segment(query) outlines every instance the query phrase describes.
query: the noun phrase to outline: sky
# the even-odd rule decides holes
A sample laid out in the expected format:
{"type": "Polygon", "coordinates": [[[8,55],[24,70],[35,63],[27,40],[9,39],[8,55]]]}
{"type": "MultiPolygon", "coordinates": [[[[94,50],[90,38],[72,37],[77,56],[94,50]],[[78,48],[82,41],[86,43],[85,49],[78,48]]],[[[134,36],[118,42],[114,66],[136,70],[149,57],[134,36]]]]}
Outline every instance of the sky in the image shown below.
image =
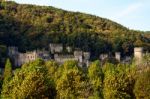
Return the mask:
{"type": "Polygon", "coordinates": [[[15,1],[18,3],[31,4],[50,6],[53,6],[57,8],[60,8],[65,10],[72,11],[77,12],[75,11],[81,12],[98,16],[109,19],[116,22],[121,24],[126,27],[131,29],[138,30],[146,31],[150,31],[150,0],[12,0],[15,1]]]}

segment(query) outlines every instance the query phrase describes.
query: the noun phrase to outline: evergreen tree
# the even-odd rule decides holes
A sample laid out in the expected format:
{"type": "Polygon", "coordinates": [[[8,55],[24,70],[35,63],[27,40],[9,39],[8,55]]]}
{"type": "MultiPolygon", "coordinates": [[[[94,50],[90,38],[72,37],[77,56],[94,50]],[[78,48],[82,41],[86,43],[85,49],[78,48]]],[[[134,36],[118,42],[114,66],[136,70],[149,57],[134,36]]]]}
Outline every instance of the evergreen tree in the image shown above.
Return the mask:
{"type": "Polygon", "coordinates": [[[92,86],[93,92],[92,91],[93,95],[91,96],[99,98],[100,99],[104,98],[103,97],[102,92],[103,86],[102,88],[103,84],[103,74],[102,70],[100,66],[100,62],[98,61],[93,62],[89,67],[88,70],[89,83],[90,82],[92,86]]]}
{"type": "Polygon", "coordinates": [[[45,65],[48,71],[48,75],[51,79],[56,80],[57,78],[58,64],[56,62],[52,61],[48,61],[44,63],[46,64],[45,65]]]}
{"type": "Polygon", "coordinates": [[[71,61],[69,61],[65,63],[63,67],[64,67],[64,71],[62,73],[60,79],[59,77],[57,81],[56,81],[57,97],[59,99],[75,99],[84,98],[85,90],[84,92],[85,87],[86,83],[85,85],[83,73],[77,66],[76,64],[75,66],[75,62],[71,61]]]}
{"type": "Polygon", "coordinates": [[[16,71],[13,78],[12,79],[6,86],[4,90],[2,92],[2,97],[8,99],[40,99],[53,99],[55,96],[55,91],[56,93],[54,86],[54,82],[49,78],[47,74],[47,70],[45,66],[44,67],[44,62],[41,60],[37,60],[31,63],[25,64],[21,69],[16,71]]]}
{"type": "Polygon", "coordinates": [[[12,77],[12,66],[9,58],[8,60],[7,58],[6,62],[3,76],[4,78],[2,87],[2,91],[3,93],[6,89],[7,91],[7,86],[10,81],[12,77]]]}
{"type": "Polygon", "coordinates": [[[4,85],[8,83],[12,77],[12,65],[9,58],[8,60],[7,58],[4,71],[4,79],[3,83],[4,85]]]}
{"type": "Polygon", "coordinates": [[[150,99],[150,68],[148,67],[149,68],[145,71],[142,72],[142,74],[141,72],[137,78],[137,80],[135,84],[134,93],[135,93],[136,99],[150,99]]]}
{"type": "MultiPolygon", "coordinates": [[[[133,89],[134,87],[134,78],[133,74],[134,76],[134,71],[131,70],[131,68],[130,70],[128,66],[124,65],[117,65],[119,66],[115,67],[113,65],[113,69],[111,69],[112,67],[106,69],[108,70],[105,71],[104,86],[104,92],[103,90],[104,95],[104,99],[134,99],[133,89]]],[[[107,65],[110,66],[112,65],[107,65]]]]}

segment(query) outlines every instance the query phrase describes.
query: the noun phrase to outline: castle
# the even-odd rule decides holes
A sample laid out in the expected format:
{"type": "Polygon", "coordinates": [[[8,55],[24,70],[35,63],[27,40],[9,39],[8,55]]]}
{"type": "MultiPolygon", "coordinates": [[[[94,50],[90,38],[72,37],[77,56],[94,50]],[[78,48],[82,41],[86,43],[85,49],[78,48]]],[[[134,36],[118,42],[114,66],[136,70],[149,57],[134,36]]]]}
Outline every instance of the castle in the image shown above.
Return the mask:
{"type": "Polygon", "coordinates": [[[45,60],[45,61],[50,59],[49,52],[44,50],[45,51],[41,51],[37,50],[29,52],[23,53],[21,53],[19,52],[17,47],[9,47],[8,50],[8,54],[11,59],[13,62],[15,66],[20,66],[25,63],[36,60],[37,58],[41,58],[41,59],[45,60]]]}
{"type": "Polygon", "coordinates": [[[81,50],[77,49],[73,51],[71,47],[69,46],[68,46],[64,48],[62,44],[55,44],[51,43],[50,45],[49,43],[49,51],[43,50],[36,50],[29,52],[23,53],[19,52],[17,47],[8,47],[8,55],[11,59],[12,60],[14,65],[17,66],[21,66],[22,64],[36,60],[38,58],[42,59],[46,61],[49,60],[53,60],[60,64],[62,64],[66,61],[71,60],[77,61],[79,65],[80,66],[84,66],[84,65],[88,66],[90,61],[89,62],[90,58],[90,52],[84,52],[81,50]],[[66,49],[68,54],[63,54],[64,49],[65,51],[66,49]]]}
{"type": "Polygon", "coordinates": [[[115,58],[118,62],[125,64],[129,64],[133,61],[131,60],[134,60],[136,65],[137,65],[141,64],[143,60],[143,56],[145,55],[143,52],[143,48],[141,47],[135,47],[134,50],[134,57],[133,58],[130,56],[121,57],[121,53],[119,52],[115,52],[115,56],[114,57],[109,54],[101,54],[100,57],[101,62],[102,61],[111,57],[111,58],[115,58]]]}
{"type": "MultiPolygon", "coordinates": [[[[36,60],[38,58],[40,58],[46,61],[51,60],[53,60],[60,64],[62,64],[66,61],[71,60],[77,61],[79,66],[89,66],[90,62],[90,58],[91,54],[90,52],[85,52],[79,49],[77,49],[73,50],[72,47],[69,46],[65,47],[61,44],[56,44],[53,43],[49,44],[49,51],[43,50],[36,50],[29,52],[23,53],[19,52],[17,47],[8,47],[8,55],[11,59],[12,60],[14,65],[17,66],[21,66],[22,64],[30,62],[36,60]],[[65,50],[67,54],[62,54],[64,53],[64,49],[65,50]]],[[[142,62],[143,52],[143,48],[141,47],[136,47],[138,48],[134,48],[134,55],[136,62],[136,64],[140,64],[142,62]]],[[[118,61],[124,63],[129,63],[131,61],[131,57],[127,57],[123,59],[121,59],[121,54],[120,52],[116,52],[114,58],[118,61]]],[[[101,54],[100,56],[100,60],[102,60],[102,61],[110,57],[109,54],[101,54]]]]}

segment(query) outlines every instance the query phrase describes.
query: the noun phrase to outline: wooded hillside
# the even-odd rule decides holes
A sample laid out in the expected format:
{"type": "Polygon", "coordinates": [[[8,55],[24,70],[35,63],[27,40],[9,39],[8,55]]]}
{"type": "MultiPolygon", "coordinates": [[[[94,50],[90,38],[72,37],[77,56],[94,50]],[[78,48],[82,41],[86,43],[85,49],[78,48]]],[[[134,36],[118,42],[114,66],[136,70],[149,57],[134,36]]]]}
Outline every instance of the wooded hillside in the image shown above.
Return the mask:
{"type": "MultiPolygon", "coordinates": [[[[91,15],[81,13],[77,12],[72,12],[66,11],[52,7],[48,6],[38,6],[32,5],[18,4],[14,2],[2,2],[1,0],[0,5],[0,44],[5,50],[4,46],[18,46],[20,51],[33,50],[33,49],[42,48],[48,48],[48,44],[51,43],[62,43],[66,45],[72,46],[75,48],[80,48],[85,51],[90,51],[94,57],[98,57],[99,54],[102,53],[120,51],[125,55],[131,55],[133,51],[134,46],[143,46],[145,49],[150,51],[150,33],[145,33],[141,31],[136,31],[130,30],[127,28],[117,23],[107,19],[91,15]]],[[[0,50],[0,53],[5,52],[0,50]]]]}

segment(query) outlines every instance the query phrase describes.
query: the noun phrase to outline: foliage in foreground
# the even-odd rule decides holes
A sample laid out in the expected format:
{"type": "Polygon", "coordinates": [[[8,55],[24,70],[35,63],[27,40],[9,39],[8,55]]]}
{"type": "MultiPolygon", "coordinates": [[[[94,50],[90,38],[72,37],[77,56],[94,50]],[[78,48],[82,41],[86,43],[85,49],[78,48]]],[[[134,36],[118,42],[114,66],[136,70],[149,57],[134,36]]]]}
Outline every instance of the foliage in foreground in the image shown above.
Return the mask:
{"type": "Polygon", "coordinates": [[[135,90],[134,88],[135,95],[137,99],[150,99],[150,69],[147,69],[147,70],[139,74],[141,75],[138,75],[137,80],[135,84],[135,90]]]}
{"type": "Polygon", "coordinates": [[[105,74],[104,81],[104,87],[103,91],[104,95],[104,99],[132,99],[134,98],[133,89],[135,81],[135,80],[134,76],[135,72],[134,70],[125,65],[120,65],[122,64],[117,65],[117,67],[114,66],[109,64],[106,64],[105,67],[106,69],[104,73],[105,74]]]}
{"type": "MultiPolygon", "coordinates": [[[[150,77],[149,79],[150,69],[148,65],[146,69],[145,69],[138,71],[138,69],[133,65],[126,65],[120,64],[116,65],[108,63],[104,64],[103,68],[98,60],[94,62],[85,70],[78,66],[77,62],[73,61],[68,61],[63,64],[64,65],[59,65],[53,61],[49,61],[45,62],[39,59],[35,61],[25,64],[19,69],[15,70],[14,75],[9,77],[11,77],[11,79],[7,80],[7,84],[5,84],[5,80],[3,80],[3,88],[1,94],[2,98],[7,99],[136,99],[149,99],[150,86],[150,77]]],[[[7,66],[9,62],[10,61],[7,61],[7,66]]],[[[9,71],[9,73],[13,72],[9,71]]],[[[6,78],[4,75],[4,79],[6,78]]]]}
{"type": "Polygon", "coordinates": [[[16,71],[13,78],[12,79],[6,86],[4,90],[3,88],[2,95],[3,98],[18,99],[24,99],[33,98],[40,99],[48,97],[54,97],[53,91],[54,93],[54,88],[52,80],[50,79],[49,78],[47,74],[47,70],[43,63],[43,61],[39,60],[38,60],[34,62],[29,64],[24,65],[20,70],[16,70],[16,71]]]}

